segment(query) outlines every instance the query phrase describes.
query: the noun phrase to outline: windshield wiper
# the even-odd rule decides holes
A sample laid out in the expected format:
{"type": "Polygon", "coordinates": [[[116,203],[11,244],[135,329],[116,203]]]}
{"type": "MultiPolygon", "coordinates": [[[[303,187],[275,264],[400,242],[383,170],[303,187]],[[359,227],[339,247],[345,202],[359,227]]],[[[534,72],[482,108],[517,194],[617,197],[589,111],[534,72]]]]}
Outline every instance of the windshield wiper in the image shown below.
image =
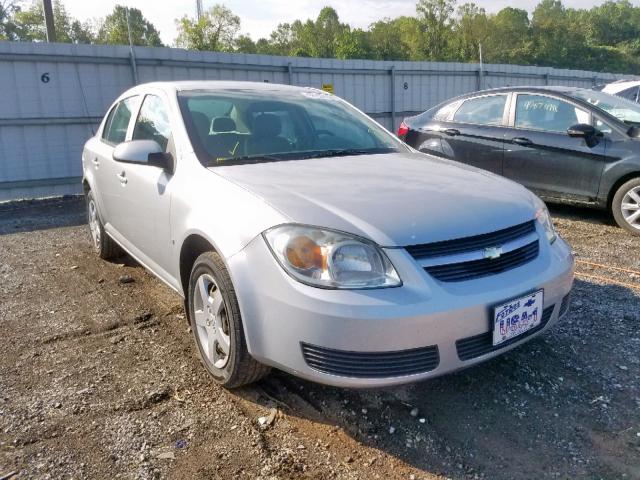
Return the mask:
{"type": "Polygon", "coordinates": [[[308,159],[311,158],[318,158],[333,157],[348,156],[363,155],[381,153],[387,153],[392,152],[397,150],[390,148],[376,148],[374,149],[337,149],[327,150],[305,153],[300,156],[300,158],[308,159]]]}
{"type": "Polygon", "coordinates": [[[274,162],[286,160],[287,159],[270,155],[256,155],[254,156],[228,157],[220,157],[216,159],[212,159],[209,163],[213,166],[232,165],[246,164],[268,162],[274,162]]]}

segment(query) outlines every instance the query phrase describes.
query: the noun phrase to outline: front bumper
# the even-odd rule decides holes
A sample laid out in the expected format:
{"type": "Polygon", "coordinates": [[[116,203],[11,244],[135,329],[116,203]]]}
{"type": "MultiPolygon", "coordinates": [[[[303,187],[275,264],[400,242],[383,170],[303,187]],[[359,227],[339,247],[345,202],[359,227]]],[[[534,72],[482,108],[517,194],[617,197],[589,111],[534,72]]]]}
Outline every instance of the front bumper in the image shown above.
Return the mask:
{"type": "MultiPolygon", "coordinates": [[[[489,359],[523,343],[546,330],[558,321],[563,300],[567,301],[574,279],[574,260],[570,247],[559,237],[551,246],[541,239],[539,257],[525,265],[499,274],[462,282],[439,282],[429,276],[403,248],[393,248],[385,250],[403,281],[402,287],[370,290],[327,290],[304,285],[291,278],[276,262],[262,237],[258,236],[243,250],[227,260],[240,305],[248,348],[253,357],[263,363],[316,382],[343,387],[381,387],[417,381],[449,373],[489,359]],[[544,289],[544,308],[547,313],[546,323],[531,334],[500,349],[476,349],[476,356],[460,353],[461,340],[476,337],[476,344],[490,329],[492,306],[539,289],[544,289]],[[329,355],[323,361],[337,361],[339,366],[371,362],[383,365],[409,364],[414,360],[423,362],[424,370],[405,374],[395,374],[395,369],[387,366],[388,376],[383,373],[364,377],[355,373],[330,374],[319,370],[309,356],[309,345],[313,356],[329,355]],[[424,348],[436,346],[437,358],[433,366],[433,351],[424,348]],[[306,350],[307,360],[303,354],[303,346],[306,350]]],[[[353,371],[339,368],[333,371],[353,371]]]]}

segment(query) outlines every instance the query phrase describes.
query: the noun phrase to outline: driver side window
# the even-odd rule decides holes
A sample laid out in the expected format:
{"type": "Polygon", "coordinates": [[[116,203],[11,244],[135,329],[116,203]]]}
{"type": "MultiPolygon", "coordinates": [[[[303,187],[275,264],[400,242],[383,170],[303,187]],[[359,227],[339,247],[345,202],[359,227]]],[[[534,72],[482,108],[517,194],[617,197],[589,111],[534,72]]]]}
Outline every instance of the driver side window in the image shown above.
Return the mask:
{"type": "Polygon", "coordinates": [[[133,140],[153,140],[157,142],[165,152],[171,133],[169,117],[163,102],[161,98],[155,95],[146,95],[136,121],[132,137],[133,140]]]}
{"type": "Polygon", "coordinates": [[[589,124],[589,113],[569,103],[557,98],[540,95],[518,94],[517,99],[516,108],[515,127],[522,129],[537,130],[564,133],[570,127],[577,124],[589,124]]]}

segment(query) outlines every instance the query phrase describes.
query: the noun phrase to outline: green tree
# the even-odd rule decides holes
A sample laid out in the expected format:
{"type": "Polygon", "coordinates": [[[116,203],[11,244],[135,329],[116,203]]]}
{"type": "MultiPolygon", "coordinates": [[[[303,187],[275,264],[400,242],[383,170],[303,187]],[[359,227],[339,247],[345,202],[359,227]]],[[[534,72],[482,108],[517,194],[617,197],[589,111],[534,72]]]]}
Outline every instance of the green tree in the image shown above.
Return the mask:
{"type": "Polygon", "coordinates": [[[379,60],[407,60],[409,57],[409,52],[403,46],[400,29],[398,29],[395,21],[387,19],[375,22],[370,27],[370,41],[372,58],[379,60]]]}
{"type": "Polygon", "coordinates": [[[370,35],[369,33],[361,29],[345,29],[337,39],[336,50],[336,58],[343,59],[366,59],[371,58],[370,35]]]}
{"type": "Polygon", "coordinates": [[[176,40],[177,46],[194,50],[223,51],[233,51],[236,37],[240,29],[240,18],[232,13],[233,12],[223,5],[217,4],[203,13],[200,19],[192,19],[185,16],[176,22],[178,27],[178,36],[176,40]]]}
{"type": "Polygon", "coordinates": [[[16,13],[20,11],[20,8],[15,0],[0,0],[0,40],[13,40],[17,39],[17,27],[14,18],[16,13]]]}
{"type": "Polygon", "coordinates": [[[483,52],[484,58],[487,62],[504,63],[530,63],[531,39],[531,34],[530,23],[527,11],[510,7],[501,10],[495,15],[488,17],[488,29],[491,33],[485,40],[483,44],[483,52]]]}
{"type": "Polygon", "coordinates": [[[112,13],[106,16],[99,29],[97,39],[98,43],[128,45],[129,43],[129,27],[131,35],[131,41],[133,45],[154,47],[163,46],[159,33],[155,26],[145,18],[139,9],[116,5],[112,13]],[[127,23],[127,13],[129,18],[127,23]]]}
{"type": "Polygon", "coordinates": [[[586,40],[583,29],[572,20],[571,13],[566,10],[561,1],[557,0],[542,0],[534,10],[531,23],[533,39],[534,61],[538,64],[568,68],[584,68],[586,40]]]}
{"type": "Polygon", "coordinates": [[[586,23],[587,34],[590,43],[596,45],[604,45],[613,46],[638,39],[640,36],[640,7],[635,7],[627,0],[621,0],[617,1],[608,1],[599,6],[595,6],[584,15],[586,23]]]}
{"type": "Polygon", "coordinates": [[[419,20],[423,23],[425,30],[425,34],[427,58],[431,60],[442,60],[447,58],[453,20],[452,16],[454,11],[455,0],[419,0],[416,6],[419,20]]]}
{"type": "Polygon", "coordinates": [[[423,60],[427,57],[428,53],[426,48],[427,42],[424,24],[416,18],[403,16],[393,20],[393,28],[397,29],[399,35],[399,39],[403,50],[403,57],[407,59],[416,61],[423,60]]]}
{"type": "MultiPolygon", "coordinates": [[[[95,39],[91,25],[87,23],[82,23],[69,15],[61,2],[57,1],[53,3],[53,9],[54,25],[56,33],[56,41],[63,43],[92,43],[95,39]]],[[[30,5],[26,10],[15,10],[14,19],[15,24],[13,32],[14,39],[24,41],[42,41],[46,40],[46,31],[42,1],[38,0],[30,5]]]]}
{"type": "Polygon", "coordinates": [[[247,35],[239,35],[235,40],[235,51],[239,53],[252,54],[258,53],[257,46],[255,42],[247,35]]]}
{"type": "Polygon", "coordinates": [[[472,3],[466,3],[458,7],[457,13],[458,17],[453,27],[452,42],[452,48],[454,57],[462,61],[478,61],[480,45],[485,43],[490,34],[489,23],[485,10],[472,3]]]}

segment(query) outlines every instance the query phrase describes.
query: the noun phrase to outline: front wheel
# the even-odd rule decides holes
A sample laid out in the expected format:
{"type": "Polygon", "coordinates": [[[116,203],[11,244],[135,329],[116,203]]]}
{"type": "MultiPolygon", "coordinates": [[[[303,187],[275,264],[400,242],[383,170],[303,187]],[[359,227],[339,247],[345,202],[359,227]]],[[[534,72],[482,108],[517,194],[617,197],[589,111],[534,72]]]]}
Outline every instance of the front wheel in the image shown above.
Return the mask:
{"type": "Polygon", "coordinates": [[[246,344],[238,302],[228,271],[218,254],[213,252],[206,252],[198,257],[194,264],[190,278],[188,295],[189,317],[191,327],[201,361],[209,373],[217,383],[227,388],[234,388],[254,382],[266,375],[270,369],[254,360],[249,353],[246,344]]]}
{"type": "Polygon", "coordinates": [[[628,181],[618,188],[612,200],[611,208],[613,216],[617,224],[631,233],[640,236],[640,178],[635,178],[628,181]]]}

